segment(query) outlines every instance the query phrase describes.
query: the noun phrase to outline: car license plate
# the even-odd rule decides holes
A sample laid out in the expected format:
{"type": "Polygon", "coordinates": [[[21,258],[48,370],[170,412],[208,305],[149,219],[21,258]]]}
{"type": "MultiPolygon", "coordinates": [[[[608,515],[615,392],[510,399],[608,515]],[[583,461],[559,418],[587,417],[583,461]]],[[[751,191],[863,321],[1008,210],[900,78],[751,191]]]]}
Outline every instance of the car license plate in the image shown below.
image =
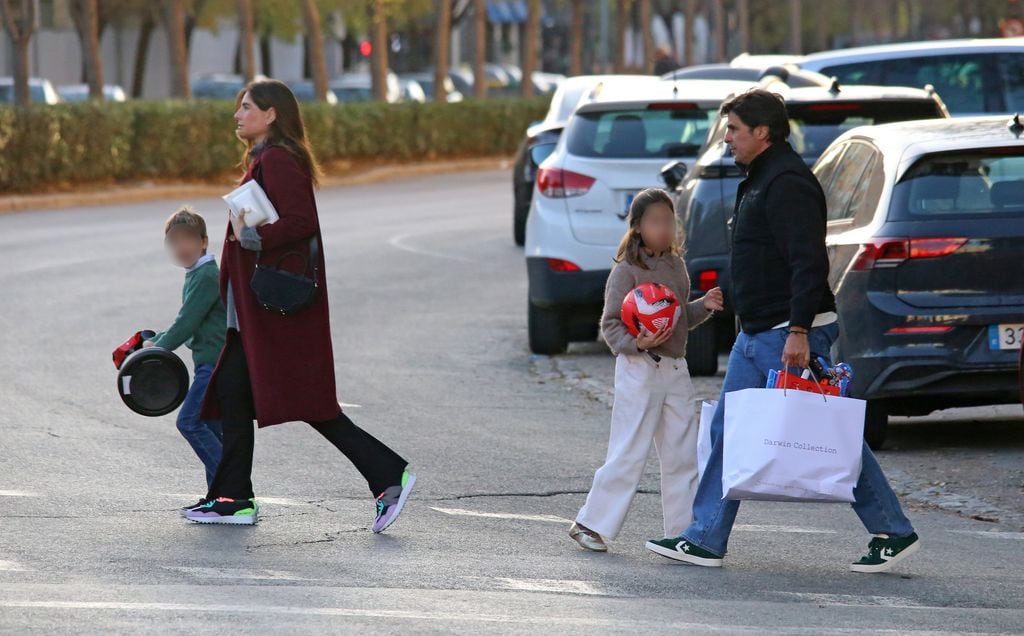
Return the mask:
{"type": "Polygon", "coordinates": [[[624,219],[628,218],[629,211],[633,201],[637,193],[627,193],[625,198],[625,202],[624,215],[622,218],[624,219]]]}
{"type": "Polygon", "coordinates": [[[999,324],[999,325],[989,325],[989,345],[991,350],[1017,350],[1021,349],[1024,338],[1024,324],[999,324]]]}

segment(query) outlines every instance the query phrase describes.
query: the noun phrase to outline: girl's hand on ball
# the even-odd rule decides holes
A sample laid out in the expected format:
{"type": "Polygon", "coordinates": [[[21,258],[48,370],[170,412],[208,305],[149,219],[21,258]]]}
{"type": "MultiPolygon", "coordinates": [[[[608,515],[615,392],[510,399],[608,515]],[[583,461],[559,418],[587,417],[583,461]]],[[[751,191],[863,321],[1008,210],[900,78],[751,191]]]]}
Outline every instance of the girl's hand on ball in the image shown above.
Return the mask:
{"type": "Polygon", "coordinates": [[[720,311],[724,310],[724,296],[722,290],[718,287],[714,287],[713,289],[709,290],[703,298],[703,304],[705,308],[710,311],[720,311]]]}
{"type": "Polygon", "coordinates": [[[648,350],[661,345],[671,337],[674,327],[657,331],[653,333],[642,327],[637,339],[637,347],[642,350],[648,350]]]}

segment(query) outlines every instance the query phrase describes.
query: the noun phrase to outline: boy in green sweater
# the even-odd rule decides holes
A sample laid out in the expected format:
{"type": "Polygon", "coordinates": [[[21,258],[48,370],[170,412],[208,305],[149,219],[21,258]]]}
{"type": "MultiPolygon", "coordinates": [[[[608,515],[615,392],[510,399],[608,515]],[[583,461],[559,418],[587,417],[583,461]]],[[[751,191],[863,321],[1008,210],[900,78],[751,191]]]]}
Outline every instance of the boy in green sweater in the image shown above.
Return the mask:
{"type": "Polygon", "coordinates": [[[194,365],[194,380],[178,413],[177,428],[204,464],[208,486],[213,479],[221,458],[222,448],[222,430],[220,421],[201,420],[200,416],[203,399],[215,365],[225,341],[226,323],[226,311],[220,298],[219,281],[219,270],[213,255],[207,254],[208,240],[205,220],[189,206],[183,206],[169,217],[165,225],[165,242],[174,262],[186,269],[182,306],[172,325],[144,343],[144,347],[156,346],[173,351],[183,344],[192,350],[194,365]]]}

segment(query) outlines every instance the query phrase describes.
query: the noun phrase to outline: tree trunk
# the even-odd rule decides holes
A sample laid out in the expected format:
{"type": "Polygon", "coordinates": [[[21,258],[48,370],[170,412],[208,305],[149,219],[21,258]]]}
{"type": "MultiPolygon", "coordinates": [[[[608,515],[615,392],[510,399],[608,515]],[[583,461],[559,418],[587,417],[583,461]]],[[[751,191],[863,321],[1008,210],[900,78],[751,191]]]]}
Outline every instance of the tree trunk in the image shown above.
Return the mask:
{"type": "Polygon", "coordinates": [[[146,66],[148,59],[148,54],[152,33],[155,27],[155,21],[150,11],[146,11],[143,17],[140,25],[139,38],[135,48],[135,57],[133,67],[133,74],[131,90],[132,99],[139,99],[143,95],[146,66]]]}
{"type": "Polygon", "coordinates": [[[749,5],[749,0],[737,0],[737,13],[739,37],[739,43],[740,53],[745,53],[750,52],[750,39],[749,26],[750,22],[749,5]]]}
{"type": "Polygon", "coordinates": [[[73,0],[69,8],[79,37],[83,60],[84,78],[89,87],[89,94],[91,100],[104,101],[103,86],[103,71],[100,50],[99,35],[98,0],[73,0]]]}
{"type": "Polygon", "coordinates": [[[712,0],[713,14],[715,49],[715,62],[727,62],[727,54],[726,39],[727,35],[725,10],[723,4],[724,0],[712,0]]]}
{"type": "Polygon", "coordinates": [[[583,0],[572,0],[571,5],[570,38],[570,63],[569,72],[570,76],[582,75],[583,63],[584,14],[583,0]]]}
{"type": "Polygon", "coordinates": [[[302,12],[305,29],[308,57],[314,88],[316,101],[326,101],[328,86],[324,45],[324,40],[319,11],[314,0],[302,0],[302,12]]]}
{"type": "Polygon", "coordinates": [[[486,0],[475,0],[474,7],[474,35],[475,39],[474,54],[474,96],[480,99],[487,98],[487,87],[485,69],[487,44],[486,40],[487,26],[486,0]]]}
{"type": "Polygon", "coordinates": [[[14,76],[15,104],[25,109],[31,105],[31,98],[29,84],[29,46],[35,27],[35,0],[21,0],[16,5],[10,0],[0,0],[0,16],[3,20],[4,26],[14,45],[15,58],[14,63],[14,76]],[[14,6],[18,6],[18,12],[14,11],[14,6]]]}
{"type": "Polygon", "coordinates": [[[651,74],[653,71],[654,51],[654,42],[651,21],[651,9],[650,0],[639,0],[639,20],[643,43],[643,54],[641,72],[645,74],[651,74]]]}
{"type": "Polygon", "coordinates": [[[388,36],[386,20],[381,0],[372,0],[371,5],[372,57],[372,85],[375,99],[382,101],[387,101],[388,53],[388,36]]]}
{"type": "Polygon", "coordinates": [[[433,100],[442,103],[447,102],[447,93],[445,86],[450,65],[449,58],[451,43],[452,13],[452,0],[437,0],[437,18],[435,48],[434,91],[433,100]]]}
{"type": "Polygon", "coordinates": [[[693,46],[694,34],[694,22],[696,18],[697,8],[697,0],[686,0],[685,9],[683,65],[690,66],[695,63],[693,46]]]}
{"type": "Polygon", "coordinates": [[[816,46],[819,51],[823,51],[830,48],[830,32],[832,21],[832,14],[833,6],[831,0],[818,0],[818,5],[816,11],[816,32],[817,39],[816,46]]]}
{"type": "Polygon", "coordinates": [[[167,29],[171,67],[171,96],[174,97],[187,99],[191,97],[191,93],[189,81],[188,58],[185,30],[185,12],[183,3],[177,0],[163,0],[164,20],[167,29]]]}
{"type": "Polygon", "coordinates": [[[241,73],[246,83],[251,82],[256,74],[255,61],[254,18],[252,0],[236,0],[236,4],[239,22],[239,58],[241,73]]]}
{"type": "Polygon", "coordinates": [[[790,32],[790,43],[791,53],[796,54],[801,54],[803,49],[802,42],[802,7],[801,0],[790,0],[789,4],[790,32]]]}
{"type": "Polygon", "coordinates": [[[616,24],[619,26],[616,41],[615,69],[616,73],[623,73],[626,69],[626,34],[629,28],[628,0],[617,0],[616,5],[616,24]]]}
{"type": "Polygon", "coordinates": [[[269,77],[273,77],[273,72],[271,48],[271,34],[266,32],[261,34],[259,39],[260,61],[260,73],[269,77]]]}
{"type": "Polygon", "coordinates": [[[523,46],[524,48],[521,90],[523,97],[529,97],[534,96],[533,73],[538,70],[538,51],[540,47],[540,30],[541,4],[540,0],[528,0],[528,12],[523,46]]]}

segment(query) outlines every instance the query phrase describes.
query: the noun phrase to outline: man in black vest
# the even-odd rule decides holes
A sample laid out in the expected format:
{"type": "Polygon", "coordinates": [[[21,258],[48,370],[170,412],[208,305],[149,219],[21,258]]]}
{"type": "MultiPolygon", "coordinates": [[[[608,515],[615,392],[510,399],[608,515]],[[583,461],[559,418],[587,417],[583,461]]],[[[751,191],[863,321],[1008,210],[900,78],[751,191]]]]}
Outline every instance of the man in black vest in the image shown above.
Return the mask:
{"type": "MultiPolygon", "coordinates": [[[[817,179],[789,144],[790,124],[782,97],[757,88],[736,97],[723,105],[721,111],[728,119],[726,139],[738,164],[746,170],[746,178],[739,187],[733,220],[731,261],[732,301],[742,329],[731,352],[720,400],[711,423],[712,451],[695,497],[693,522],[679,537],[648,541],[647,549],[670,558],[707,567],[720,567],[740,502],[722,499],[722,445],[725,393],[750,388],[764,388],[770,368],[807,368],[811,354],[827,358],[839,331],[834,298],[828,284],[828,260],[825,244],[826,218],[825,196],[817,179]]],[[[855,488],[853,508],[872,535],[867,554],[849,567],[856,572],[884,572],[917,550],[921,545],[871,450],[864,443],[861,475],[855,488]]]]}

